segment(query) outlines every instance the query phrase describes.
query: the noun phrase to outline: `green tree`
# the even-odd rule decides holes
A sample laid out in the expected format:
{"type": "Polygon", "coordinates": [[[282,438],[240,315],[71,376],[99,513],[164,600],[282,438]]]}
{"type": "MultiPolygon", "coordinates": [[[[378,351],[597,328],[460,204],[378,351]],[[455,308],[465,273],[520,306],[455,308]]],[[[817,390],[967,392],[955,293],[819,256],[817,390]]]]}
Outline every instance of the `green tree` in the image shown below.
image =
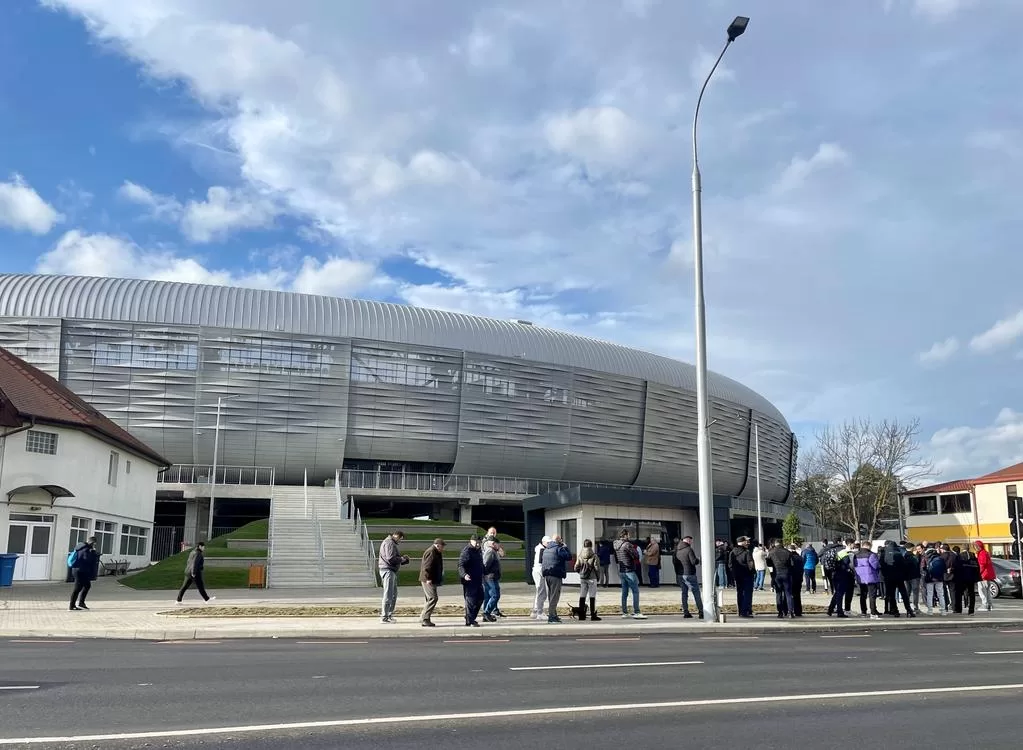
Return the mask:
{"type": "Polygon", "coordinates": [[[801,522],[797,512],[794,508],[784,519],[782,528],[783,542],[787,545],[793,543],[802,543],[801,532],[801,522]]]}

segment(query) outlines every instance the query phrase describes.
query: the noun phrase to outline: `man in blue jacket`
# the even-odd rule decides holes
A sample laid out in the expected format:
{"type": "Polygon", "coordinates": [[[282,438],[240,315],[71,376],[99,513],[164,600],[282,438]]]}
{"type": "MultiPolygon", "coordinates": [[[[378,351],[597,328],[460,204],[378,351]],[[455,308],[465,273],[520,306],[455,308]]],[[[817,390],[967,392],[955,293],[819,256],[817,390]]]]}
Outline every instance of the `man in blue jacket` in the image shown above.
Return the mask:
{"type": "Polygon", "coordinates": [[[463,592],[465,611],[465,626],[470,627],[480,627],[477,618],[484,599],[484,571],[483,556],[479,537],[473,534],[465,548],[461,552],[458,563],[458,575],[463,588],[463,592]]]}
{"type": "Polygon", "coordinates": [[[86,598],[91,588],[91,582],[97,578],[100,559],[100,555],[95,548],[96,537],[89,537],[87,541],[78,544],[75,548],[73,562],[71,566],[74,582],[74,586],[71,597],[69,610],[73,611],[90,609],[85,604],[86,598]]]}
{"type": "Polygon", "coordinates": [[[560,598],[563,581],[567,576],[567,564],[572,556],[571,551],[563,544],[562,536],[555,534],[542,553],[541,558],[542,574],[547,585],[549,602],[548,624],[562,623],[557,614],[557,608],[560,598]]]}
{"type": "MultiPolygon", "coordinates": [[[[801,554],[803,573],[805,581],[806,593],[816,593],[816,570],[819,560],[817,550],[808,542],[801,554]]],[[[794,586],[798,587],[800,582],[796,580],[793,581],[794,586]]]]}

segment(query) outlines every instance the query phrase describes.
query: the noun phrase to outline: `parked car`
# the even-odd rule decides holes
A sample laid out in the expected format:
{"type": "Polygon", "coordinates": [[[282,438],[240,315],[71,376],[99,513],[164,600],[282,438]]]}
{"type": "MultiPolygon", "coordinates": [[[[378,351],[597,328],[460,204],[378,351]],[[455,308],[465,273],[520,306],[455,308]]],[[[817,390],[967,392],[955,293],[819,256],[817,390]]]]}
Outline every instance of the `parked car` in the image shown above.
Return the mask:
{"type": "Polygon", "coordinates": [[[987,582],[992,599],[1001,596],[1010,596],[1019,597],[1023,596],[1023,584],[1021,584],[1021,577],[1019,564],[1015,561],[1004,560],[999,558],[993,558],[993,562],[997,576],[996,580],[987,582]]]}

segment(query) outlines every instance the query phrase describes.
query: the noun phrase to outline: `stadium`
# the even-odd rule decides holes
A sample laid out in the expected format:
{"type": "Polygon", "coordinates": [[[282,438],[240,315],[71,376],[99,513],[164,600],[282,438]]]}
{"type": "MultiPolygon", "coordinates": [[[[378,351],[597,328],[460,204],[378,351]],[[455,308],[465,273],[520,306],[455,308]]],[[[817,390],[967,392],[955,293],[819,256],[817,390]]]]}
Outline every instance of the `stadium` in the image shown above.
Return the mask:
{"type": "MultiPolygon", "coordinates": [[[[220,466],[271,468],[277,485],[325,484],[340,476],[346,487],[375,491],[362,499],[382,503],[429,501],[429,490],[460,476],[486,488],[498,478],[515,483],[517,498],[548,488],[580,484],[697,491],[695,370],[691,365],[618,345],[541,327],[522,320],[504,321],[387,303],[272,291],[145,280],[35,275],[0,275],[0,345],[53,375],[103,413],[180,467],[213,463],[217,436],[220,466]],[[411,492],[387,492],[395,476],[417,476],[411,492]],[[218,399],[223,398],[219,429],[214,433],[218,399]]],[[[714,494],[735,499],[735,507],[747,509],[756,494],[753,424],[758,431],[760,492],[766,504],[786,503],[793,483],[796,442],[782,414],[766,399],[733,379],[710,373],[714,494]]]]}

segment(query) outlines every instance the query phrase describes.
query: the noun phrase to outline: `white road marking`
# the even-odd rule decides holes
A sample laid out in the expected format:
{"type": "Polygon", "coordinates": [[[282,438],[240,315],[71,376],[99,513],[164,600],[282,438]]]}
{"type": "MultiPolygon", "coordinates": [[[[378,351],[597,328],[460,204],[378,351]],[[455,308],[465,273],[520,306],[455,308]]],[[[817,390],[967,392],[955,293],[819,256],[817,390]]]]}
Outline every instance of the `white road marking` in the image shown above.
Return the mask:
{"type": "Polygon", "coordinates": [[[699,638],[702,640],[758,640],[760,636],[704,636],[699,638]]]}
{"type": "Polygon", "coordinates": [[[325,676],[320,675],[316,676],[313,676],[312,679],[324,679],[327,677],[325,676]]]}
{"type": "Polygon", "coordinates": [[[637,637],[603,637],[580,638],[574,639],[578,642],[607,642],[630,641],[639,641],[641,637],[635,636],[637,637]]]}
{"type": "Polygon", "coordinates": [[[170,645],[193,644],[211,645],[220,644],[222,641],[191,639],[179,639],[177,640],[158,641],[157,645],[170,645]]]}
{"type": "Polygon", "coordinates": [[[367,645],[369,641],[297,641],[297,644],[304,645],[367,645]]]}
{"type": "Polygon", "coordinates": [[[244,734],[381,725],[402,725],[414,723],[476,721],[499,718],[522,717],[533,718],[541,716],[587,713],[628,712],[647,710],[728,706],[747,704],[773,704],[779,701],[815,702],[853,699],[957,693],[1007,691],[1023,689],[1023,682],[1014,684],[901,689],[834,693],[816,693],[781,696],[777,695],[735,698],[672,701],[668,702],[569,706],[487,711],[444,714],[432,714],[298,722],[191,729],[67,736],[0,738],[0,746],[24,744],[32,745],[60,743],[91,742],[244,734]]]}
{"type": "Polygon", "coordinates": [[[921,632],[917,635],[924,636],[955,636],[962,634],[959,632],[921,632]]]}
{"type": "Polygon", "coordinates": [[[76,642],[73,640],[60,640],[38,639],[16,639],[10,641],[10,643],[27,644],[72,644],[76,642]]]}
{"type": "Polygon", "coordinates": [[[839,638],[869,638],[872,636],[868,634],[843,634],[841,635],[822,635],[819,637],[824,638],[832,639],[839,638]]]}
{"type": "Polygon", "coordinates": [[[998,632],[1005,634],[1018,634],[1023,633],[1023,629],[1015,629],[1013,630],[1001,630],[998,632]]]}
{"type": "Polygon", "coordinates": [[[442,643],[453,644],[461,644],[465,643],[482,644],[505,643],[511,642],[509,639],[491,639],[471,637],[467,637],[466,639],[446,640],[442,643]]]}
{"type": "Polygon", "coordinates": [[[37,685],[24,685],[22,686],[0,686],[0,690],[33,690],[41,688],[37,685]]]}
{"type": "Polygon", "coordinates": [[[1023,650],[1006,650],[1002,651],[977,651],[973,653],[980,655],[1002,655],[1019,654],[1023,654],[1023,650]]]}
{"type": "Polygon", "coordinates": [[[540,666],[518,667],[509,667],[509,671],[541,671],[554,670],[577,669],[616,668],[692,665],[705,664],[701,661],[669,661],[666,662],[615,663],[575,665],[556,665],[540,666]]]}

